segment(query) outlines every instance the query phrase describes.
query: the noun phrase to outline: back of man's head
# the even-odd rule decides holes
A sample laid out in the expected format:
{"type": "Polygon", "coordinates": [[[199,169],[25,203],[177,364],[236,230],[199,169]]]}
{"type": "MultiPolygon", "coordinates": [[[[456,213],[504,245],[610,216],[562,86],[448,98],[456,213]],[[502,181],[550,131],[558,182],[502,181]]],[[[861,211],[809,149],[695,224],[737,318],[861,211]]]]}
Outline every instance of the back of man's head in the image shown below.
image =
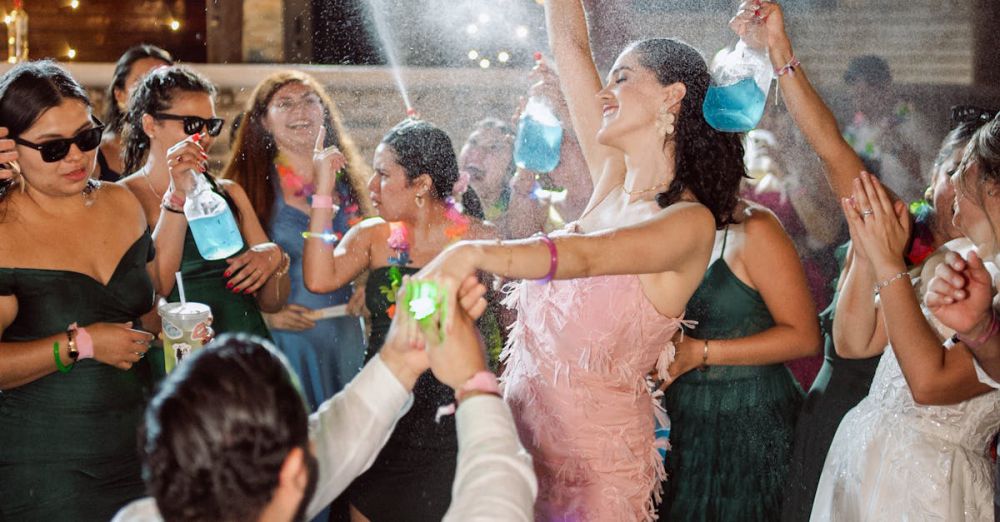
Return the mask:
{"type": "Polygon", "coordinates": [[[279,483],[279,472],[288,453],[298,447],[308,452],[308,418],[304,401],[283,359],[269,343],[258,338],[225,335],[219,338],[208,347],[185,359],[165,381],[148,407],[141,441],[144,458],[144,473],[148,490],[166,521],[248,521],[257,520],[279,483]]]}

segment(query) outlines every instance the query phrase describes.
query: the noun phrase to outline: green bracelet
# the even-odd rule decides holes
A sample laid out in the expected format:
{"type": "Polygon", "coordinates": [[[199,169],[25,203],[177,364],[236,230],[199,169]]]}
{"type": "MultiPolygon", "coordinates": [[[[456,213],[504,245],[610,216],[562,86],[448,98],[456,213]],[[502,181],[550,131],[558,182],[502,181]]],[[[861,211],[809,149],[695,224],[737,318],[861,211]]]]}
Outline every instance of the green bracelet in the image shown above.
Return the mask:
{"type": "Polygon", "coordinates": [[[57,369],[62,373],[68,373],[73,367],[76,363],[72,363],[68,366],[64,365],[61,360],[59,349],[59,344],[57,340],[53,346],[54,357],[57,369]]]}

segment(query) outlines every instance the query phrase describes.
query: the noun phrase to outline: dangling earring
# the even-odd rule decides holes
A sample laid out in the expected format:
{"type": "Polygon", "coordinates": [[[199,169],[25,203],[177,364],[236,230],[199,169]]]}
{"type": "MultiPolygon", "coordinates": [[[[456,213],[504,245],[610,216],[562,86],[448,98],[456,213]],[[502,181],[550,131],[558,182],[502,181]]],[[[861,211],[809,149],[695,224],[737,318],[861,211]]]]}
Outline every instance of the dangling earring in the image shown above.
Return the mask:
{"type": "Polygon", "coordinates": [[[665,138],[673,134],[675,129],[674,124],[676,120],[676,116],[669,111],[668,107],[664,103],[658,110],[656,122],[656,128],[660,135],[665,138]]]}
{"type": "Polygon", "coordinates": [[[424,205],[424,196],[422,195],[417,195],[415,198],[415,203],[418,208],[422,208],[424,205]]]}

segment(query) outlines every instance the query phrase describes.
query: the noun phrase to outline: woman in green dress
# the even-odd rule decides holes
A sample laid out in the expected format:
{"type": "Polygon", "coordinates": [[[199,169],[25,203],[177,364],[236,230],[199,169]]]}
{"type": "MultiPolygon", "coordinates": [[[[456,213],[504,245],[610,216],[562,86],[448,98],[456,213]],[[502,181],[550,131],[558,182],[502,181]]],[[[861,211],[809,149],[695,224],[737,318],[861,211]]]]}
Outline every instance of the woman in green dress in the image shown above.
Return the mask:
{"type": "Polygon", "coordinates": [[[283,307],[289,291],[288,269],[289,259],[276,244],[269,241],[243,189],[231,180],[218,180],[208,172],[207,151],[224,126],[224,121],[216,117],[214,105],[215,88],[207,79],[182,65],[156,69],[143,79],[130,97],[125,135],[124,158],[127,172],[133,173],[122,181],[140,200],[150,223],[158,223],[154,235],[159,243],[183,245],[183,255],[165,256],[158,270],[157,293],[171,302],[180,301],[174,278],[176,270],[181,271],[187,300],[206,304],[212,309],[214,333],[239,332],[270,338],[260,311],[275,312],[283,307]],[[199,253],[182,209],[187,193],[194,185],[194,175],[204,176],[214,191],[225,199],[237,220],[244,240],[244,247],[230,259],[206,260],[199,253]]]}
{"type": "MultiPolygon", "coordinates": [[[[141,206],[129,190],[91,180],[102,130],[85,91],[67,72],[51,61],[19,63],[0,78],[0,135],[13,139],[0,139],[0,179],[12,168],[17,177],[0,182],[0,405],[0,521],[107,521],[125,503],[145,495],[137,452],[136,434],[151,386],[150,366],[144,356],[153,335],[139,330],[138,318],[153,307],[154,247],[141,206]]],[[[169,246],[159,252],[170,255],[169,246]]]]}
{"type": "Polygon", "coordinates": [[[698,321],[696,328],[675,340],[676,356],[670,368],[664,402],[671,419],[671,451],[667,454],[665,496],[661,510],[667,520],[702,521],[770,521],[779,518],[796,417],[803,393],[783,362],[818,353],[820,338],[815,309],[798,254],[775,216],[768,210],[743,203],[736,209],[736,222],[717,233],[716,248],[703,281],[687,305],[686,320],[698,321]]]}
{"type": "MultiPolygon", "coordinates": [[[[332,200],[336,172],[346,164],[346,158],[334,145],[322,150],[322,143],[317,144],[316,191],[311,203],[310,235],[304,246],[303,269],[306,288],[318,293],[340,288],[366,270],[371,271],[366,287],[366,302],[373,318],[367,358],[375,357],[382,345],[397,307],[396,296],[403,276],[415,273],[450,244],[461,239],[496,238],[495,230],[459,212],[451,196],[459,172],[453,146],[447,134],[426,121],[407,119],[389,131],[375,151],[374,175],[369,185],[372,201],[381,216],[353,226],[337,245],[323,238],[337,209],[332,200]]],[[[443,417],[439,423],[434,420],[438,408],[451,402],[454,394],[427,371],[416,381],[413,406],[399,421],[393,433],[371,467],[344,492],[350,505],[352,521],[441,520],[449,506],[458,448],[453,417],[443,417]]]]}

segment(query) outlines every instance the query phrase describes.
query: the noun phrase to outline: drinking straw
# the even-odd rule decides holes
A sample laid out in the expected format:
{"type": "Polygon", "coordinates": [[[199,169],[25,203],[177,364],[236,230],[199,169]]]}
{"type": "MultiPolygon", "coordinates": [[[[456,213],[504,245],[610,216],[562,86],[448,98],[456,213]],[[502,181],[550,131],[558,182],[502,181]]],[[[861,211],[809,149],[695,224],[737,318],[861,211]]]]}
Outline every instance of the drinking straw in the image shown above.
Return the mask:
{"type": "Polygon", "coordinates": [[[186,300],[184,287],[181,272],[177,271],[175,274],[175,278],[176,280],[181,303],[182,305],[186,304],[186,300]]]}

